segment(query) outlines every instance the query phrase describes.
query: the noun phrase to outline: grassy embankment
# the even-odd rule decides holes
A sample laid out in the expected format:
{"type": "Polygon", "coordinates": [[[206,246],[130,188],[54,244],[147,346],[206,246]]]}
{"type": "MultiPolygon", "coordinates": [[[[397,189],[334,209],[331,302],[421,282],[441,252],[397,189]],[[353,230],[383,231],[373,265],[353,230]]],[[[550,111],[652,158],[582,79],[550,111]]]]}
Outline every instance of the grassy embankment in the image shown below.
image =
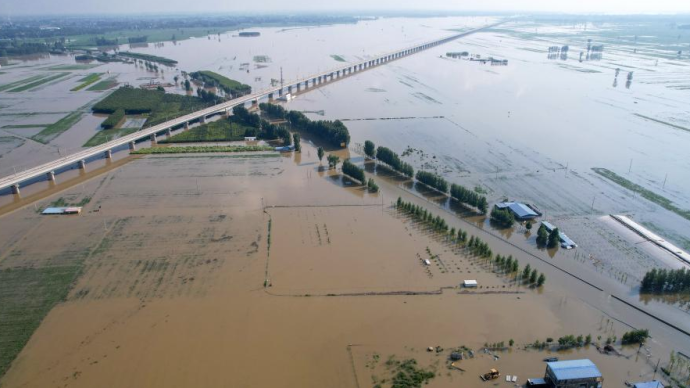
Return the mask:
{"type": "Polygon", "coordinates": [[[95,84],[87,89],[89,91],[102,91],[110,89],[118,85],[118,83],[115,77],[111,77],[109,78],[101,81],[95,84]]]}
{"type": "Polygon", "coordinates": [[[37,128],[45,127],[49,126],[49,124],[10,124],[2,126],[2,128],[13,129],[37,128]]]}
{"type": "Polygon", "coordinates": [[[621,186],[640,194],[644,198],[661,206],[666,209],[675,213],[684,218],[690,220],[690,211],[688,210],[681,209],[676,206],[668,199],[645,188],[635,183],[630,181],[614,172],[604,168],[592,168],[593,171],[621,186]]]}
{"type": "Polygon", "coordinates": [[[254,131],[255,129],[233,121],[232,118],[228,119],[223,119],[204,124],[161,141],[160,143],[180,143],[203,142],[234,141],[239,141],[243,140],[247,130],[254,131]]]}
{"type": "Polygon", "coordinates": [[[81,119],[84,113],[80,111],[76,111],[69,114],[61,119],[57,122],[49,125],[41,131],[35,135],[30,138],[43,144],[47,144],[62,133],[69,129],[81,119]]]}
{"type": "Polygon", "coordinates": [[[138,53],[130,52],[119,52],[118,55],[135,59],[144,60],[144,61],[153,62],[165,65],[171,67],[175,66],[178,62],[174,60],[168,58],[147,54],[138,53]]]}
{"type": "Polygon", "coordinates": [[[58,303],[65,299],[74,280],[78,276],[81,267],[79,263],[72,263],[68,265],[33,268],[9,268],[0,271],[0,328],[0,377],[6,372],[14,359],[23,348],[48,312],[58,303]]]}
{"type": "Polygon", "coordinates": [[[53,66],[46,68],[46,70],[57,71],[68,71],[83,70],[87,70],[100,66],[100,64],[65,64],[63,65],[59,65],[53,66]]]}
{"type": "Polygon", "coordinates": [[[185,146],[183,147],[155,147],[142,149],[132,152],[132,154],[140,154],[144,155],[153,154],[173,154],[196,153],[224,153],[247,152],[274,151],[274,148],[269,146],[185,146]]]}
{"type": "Polygon", "coordinates": [[[81,84],[71,89],[71,91],[77,91],[81,90],[94,83],[100,80],[100,75],[101,77],[102,73],[92,73],[87,76],[79,80],[81,84]]]}
{"type": "Polygon", "coordinates": [[[54,74],[47,76],[39,76],[39,78],[31,78],[34,79],[30,82],[21,84],[13,89],[8,90],[8,92],[13,93],[26,91],[37,87],[46,83],[51,82],[64,77],[71,74],[66,72],[54,74]]]}
{"type": "Polygon", "coordinates": [[[17,81],[7,84],[0,86],[0,92],[15,88],[28,83],[33,82],[40,79],[44,77],[44,75],[37,75],[21,80],[17,81]]]}

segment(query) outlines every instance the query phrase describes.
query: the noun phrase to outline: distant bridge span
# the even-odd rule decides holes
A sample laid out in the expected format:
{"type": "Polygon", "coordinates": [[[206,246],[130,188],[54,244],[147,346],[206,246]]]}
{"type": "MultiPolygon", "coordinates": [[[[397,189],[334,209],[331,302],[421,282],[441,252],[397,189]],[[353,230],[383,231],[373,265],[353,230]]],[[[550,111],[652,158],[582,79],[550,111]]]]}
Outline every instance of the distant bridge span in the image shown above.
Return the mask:
{"type": "Polygon", "coordinates": [[[280,97],[285,93],[308,91],[324,83],[329,83],[350,75],[402,58],[494,26],[501,23],[497,23],[440,39],[387,53],[364,61],[325,71],[286,84],[278,87],[274,87],[255,93],[237,98],[200,110],[136,132],[105,143],[5,177],[0,178],[0,191],[10,187],[15,195],[20,193],[20,184],[44,176],[51,181],[55,181],[55,171],[69,166],[76,165],[85,170],[87,160],[102,155],[109,160],[112,156],[112,150],[129,144],[129,150],[134,150],[137,142],[148,138],[154,143],[158,134],[165,133],[170,134],[173,129],[181,127],[188,128],[190,123],[196,121],[204,123],[209,116],[220,114],[228,115],[234,106],[250,104],[255,107],[262,99],[272,100],[276,94],[280,97]]]}

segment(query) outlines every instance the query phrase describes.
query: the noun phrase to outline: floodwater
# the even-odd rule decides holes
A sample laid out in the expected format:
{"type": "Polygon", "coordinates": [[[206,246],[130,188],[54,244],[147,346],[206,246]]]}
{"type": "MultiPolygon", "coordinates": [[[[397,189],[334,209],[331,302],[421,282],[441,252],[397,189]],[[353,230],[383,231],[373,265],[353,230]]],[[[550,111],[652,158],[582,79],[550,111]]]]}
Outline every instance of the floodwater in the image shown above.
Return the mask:
{"type": "MultiPolygon", "coordinates": [[[[410,146],[415,151],[403,158],[418,168],[436,171],[451,181],[486,191],[491,203],[506,198],[532,203],[580,245],[575,251],[540,250],[520,225],[509,231],[494,230],[483,217],[454,217],[457,207],[368,163],[366,167],[382,189],[373,196],[322,168],[305,135],[302,154],[265,157],[161,156],[138,158],[37,202],[42,207],[62,196],[75,200],[90,198],[81,217],[40,217],[30,205],[2,217],[0,232],[0,267],[54,265],[66,252],[87,251],[83,273],[67,300],[49,314],[2,382],[6,386],[190,386],[366,386],[387,371],[370,366],[372,354],[414,356],[427,366],[444,357],[425,353],[428,346],[481,348],[482,343],[515,340],[516,348],[496,361],[483,357],[466,362],[466,373],[446,371],[443,358],[432,386],[475,384],[478,373],[497,365],[504,374],[520,374],[520,381],[543,374],[545,352],[518,350],[534,340],[565,335],[620,336],[632,327],[651,329],[650,348],[622,350],[627,357],[603,356],[592,347],[562,357],[591,356],[611,383],[650,378],[657,358],[665,362],[670,350],[690,351],[690,337],[654,319],[660,317],[688,331],[688,313],[677,305],[639,299],[635,286],[648,268],[678,265],[652,247],[640,246],[640,239],[610,223],[609,213],[628,213],[666,238],[688,248],[688,221],[598,176],[590,168],[605,167],[668,198],[683,209],[690,208],[690,165],[686,151],[688,118],[688,60],[669,58],[649,48],[639,54],[608,39],[601,61],[577,61],[588,37],[603,36],[605,31],[513,22],[368,71],[297,96],[286,108],[307,111],[313,119],[345,119],[354,141],[340,156],[361,163],[357,145],[368,139],[401,153],[410,146]],[[541,292],[516,285],[508,276],[493,274],[487,264],[455,250],[389,207],[398,196],[422,205],[489,243],[494,253],[509,254],[547,274],[547,286],[541,292]],[[444,57],[450,50],[508,59],[508,67],[444,57]],[[572,48],[567,60],[548,59],[547,47],[566,44],[572,48]],[[465,279],[477,279],[482,287],[474,293],[460,293],[456,286],[465,279]],[[625,86],[626,71],[634,68],[633,84],[625,86]],[[614,87],[615,68],[623,69],[614,87]],[[436,257],[428,268],[421,262],[436,257]]],[[[341,64],[330,55],[353,61],[449,34],[448,28],[469,28],[493,21],[485,18],[393,19],[315,28],[259,29],[261,38],[238,38],[228,34],[131,50],[176,59],[180,65],[157,77],[169,80],[180,71],[213,70],[261,89],[282,74],[286,80],[341,64]]],[[[0,173],[5,175],[79,149],[104,119],[89,115],[45,146],[29,139],[41,128],[9,128],[5,125],[48,124],[105,96],[103,92],[66,92],[86,73],[111,71],[120,82],[143,83],[156,75],[131,65],[109,64],[77,71],[64,80],[32,91],[0,95],[0,132],[14,140],[1,143],[0,173]]],[[[16,65],[0,76],[0,85],[43,72],[43,66],[70,62],[71,58],[48,58],[16,65]]],[[[74,170],[58,175],[58,183],[80,175],[74,170]]]]}
{"type": "MultiPolygon", "coordinates": [[[[2,218],[16,227],[1,229],[0,238],[4,253],[2,267],[60,265],[75,259],[69,252],[89,252],[83,261],[84,271],[65,301],[51,311],[1,382],[7,387],[42,386],[184,387],[192,385],[217,386],[342,387],[367,386],[371,380],[369,366],[372,351],[383,356],[414,357],[425,367],[439,360],[439,374],[431,386],[448,387],[463,381],[473,385],[480,370],[497,366],[505,373],[514,372],[524,379],[542,375],[547,351],[520,350],[536,339],[579,333],[605,337],[621,334],[632,325],[646,325],[645,317],[630,311],[608,309],[609,300],[534,262],[550,278],[543,291],[516,286],[509,277],[492,273],[483,261],[455,250],[393,210],[389,203],[398,195],[417,202],[418,198],[383,180],[381,193],[369,196],[320,166],[315,147],[305,141],[301,155],[258,157],[225,157],[213,155],[142,157],[38,203],[42,206],[60,196],[76,201],[87,195],[91,198],[80,217],[44,217],[28,206],[2,218]],[[466,373],[446,373],[444,361],[448,354],[428,355],[426,346],[466,346],[478,350],[486,342],[506,341],[515,339],[515,348],[495,361],[484,355],[463,363],[466,373]],[[456,286],[466,278],[477,279],[482,287],[468,293],[456,286]],[[435,256],[432,267],[424,267],[419,257],[435,256]]],[[[559,355],[564,358],[592,357],[611,384],[651,377],[656,357],[665,357],[672,345],[685,349],[683,341],[655,328],[654,339],[638,358],[634,349],[621,349],[626,357],[599,355],[592,347],[559,355]]],[[[505,248],[482,235],[497,251],[505,248]]],[[[515,252],[523,264],[530,258],[515,252]]]]}

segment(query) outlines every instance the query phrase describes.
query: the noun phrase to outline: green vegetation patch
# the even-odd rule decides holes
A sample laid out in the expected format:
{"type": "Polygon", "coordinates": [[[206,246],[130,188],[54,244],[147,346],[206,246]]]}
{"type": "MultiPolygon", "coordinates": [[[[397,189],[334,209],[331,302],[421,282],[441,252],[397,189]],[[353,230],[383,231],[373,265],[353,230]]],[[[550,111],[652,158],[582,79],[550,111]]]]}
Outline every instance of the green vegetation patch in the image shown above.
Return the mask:
{"type": "Polygon", "coordinates": [[[245,152],[274,151],[274,148],[269,146],[186,146],[182,147],[158,147],[146,148],[132,152],[132,154],[171,154],[194,153],[224,153],[245,152]]]}
{"type": "Polygon", "coordinates": [[[112,77],[105,80],[103,80],[95,84],[87,89],[89,91],[103,91],[108,90],[117,86],[118,84],[116,77],[112,77]]]}
{"type": "Polygon", "coordinates": [[[189,74],[194,79],[203,81],[206,86],[214,86],[222,89],[226,93],[234,95],[243,95],[251,93],[251,87],[247,85],[219,74],[211,71],[197,71],[189,74]]]}
{"type": "Polygon", "coordinates": [[[112,129],[108,129],[100,130],[83,145],[83,147],[91,147],[106,143],[106,142],[111,141],[130,134],[135,132],[139,130],[138,128],[114,128],[112,129]]]}
{"type": "Polygon", "coordinates": [[[331,58],[339,62],[346,62],[346,61],[342,56],[338,55],[330,55],[331,58]]]}
{"type": "MultiPolygon", "coordinates": [[[[385,363],[387,370],[392,374],[391,383],[391,388],[420,388],[436,376],[436,372],[418,366],[416,359],[409,359],[401,361],[396,360],[392,355],[385,363]]],[[[375,387],[383,387],[379,384],[376,384],[375,387]]]]}
{"type": "Polygon", "coordinates": [[[638,193],[643,197],[661,206],[666,209],[675,213],[686,219],[690,220],[690,211],[678,208],[668,199],[645,188],[605,168],[592,168],[593,171],[621,186],[638,193]]]}
{"type": "Polygon", "coordinates": [[[105,113],[110,114],[120,108],[124,109],[126,114],[130,115],[143,114],[150,114],[146,122],[146,126],[150,126],[158,124],[182,115],[187,114],[205,108],[207,105],[200,99],[196,97],[170,94],[154,90],[137,89],[129,87],[121,87],[107,97],[96,104],[92,108],[95,113],[105,113]]]}
{"type": "Polygon", "coordinates": [[[16,92],[21,92],[26,91],[47,83],[65,77],[71,73],[63,72],[65,73],[60,73],[45,77],[29,83],[7,91],[13,93],[16,92]]]}
{"type": "Polygon", "coordinates": [[[34,140],[44,144],[47,144],[62,133],[69,129],[80,120],[83,116],[85,112],[77,111],[78,112],[73,112],[64,117],[57,122],[49,125],[41,131],[35,135],[31,137],[34,140]]]}
{"type": "Polygon", "coordinates": [[[81,270],[79,265],[42,268],[13,268],[0,271],[0,336],[0,377],[9,369],[10,365],[26,344],[43,319],[54,306],[65,299],[71,287],[72,283],[81,270]]]}
{"type": "Polygon", "coordinates": [[[178,62],[174,60],[168,58],[147,54],[138,53],[130,52],[120,52],[119,55],[122,56],[146,61],[159,63],[171,67],[175,66],[178,62]]]}
{"type": "Polygon", "coordinates": [[[120,108],[119,108],[109,115],[107,119],[100,125],[104,129],[111,129],[119,125],[125,117],[125,113],[124,109],[120,108]]]}
{"type": "Polygon", "coordinates": [[[71,89],[71,91],[78,91],[100,80],[100,75],[101,77],[102,73],[92,73],[85,77],[80,80],[81,84],[71,89]]]}
{"type": "Polygon", "coordinates": [[[246,126],[229,119],[222,119],[196,127],[188,131],[183,132],[163,141],[159,143],[178,143],[201,142],[232,141],[244,140],[244,136],[256,136],[256,129],[246,126]]]}

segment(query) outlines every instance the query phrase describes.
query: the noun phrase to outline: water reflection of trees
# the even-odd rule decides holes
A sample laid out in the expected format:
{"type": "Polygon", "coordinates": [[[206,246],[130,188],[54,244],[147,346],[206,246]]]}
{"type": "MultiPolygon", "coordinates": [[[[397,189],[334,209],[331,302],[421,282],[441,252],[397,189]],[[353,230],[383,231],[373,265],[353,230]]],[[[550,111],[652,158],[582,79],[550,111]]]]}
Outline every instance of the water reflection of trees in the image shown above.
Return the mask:
{"type": "Polygon", "coordinates": [[[645,304],[645,305],[651,302],[659,302],[670,305],[675,305],[685,312],[690,313],[690,294],[659,294],[639,293],[639,300],[645,304]]]}

